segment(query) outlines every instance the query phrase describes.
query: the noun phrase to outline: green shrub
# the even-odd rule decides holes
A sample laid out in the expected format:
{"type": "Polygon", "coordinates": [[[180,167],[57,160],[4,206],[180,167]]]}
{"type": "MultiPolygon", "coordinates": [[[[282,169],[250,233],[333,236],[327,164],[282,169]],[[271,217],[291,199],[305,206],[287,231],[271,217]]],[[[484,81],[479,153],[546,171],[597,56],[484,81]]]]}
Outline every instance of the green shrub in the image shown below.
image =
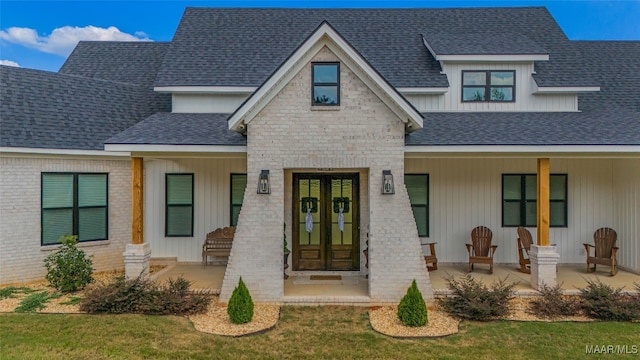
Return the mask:
{"type": "Polygon", "coordinates": [[[591,317],[599,320],[628,321],[640,319],[640,296],[623,293],[622,288],[613,288],[599,281],[586,280],[588,284],[586,288],[580,288],[581,305],[586,314],[591,317]]]}
{"type": "Polygon", "coordinates": [[[92,260],[86,256],[85,252],[77,248],[77,236],[72,236],[64,235],[59,239],[62,244],[59,250],[46,257],[44,261],[47,272],[45,277],[53,288],[64,293],[80,290],[93,281],[92,274],[92,260]]]}
{"type": "Polygon", "coordinates": [[[34,292],[35,291],[27,287],[18,287],[11,286],[4,288],[0,289],[0,301],[1,299],[10,298],[15,298],[14,294],[22,293],[25,294],[29,294],[34,292]]]}
{"type": "Polygon", "coordinates": [[[161,285],[145,279],[140,276],[135,279],[127,280],[121,275],[108,284],[96,286],[85,293],[85,297],[80,302],[80,310],[90,313],[110,313],[115,314],[128,313],[162,315],[168,314],[179,315],[186,315],[206,312],[212,298],[208,295],[189,292],[190,282],[181,277],[175,280],[170,279],[166,285],[161,285]]]}
{"type": "Polygon", "coordinates": [[[509,313],[509,309],[508,305],[509,301],[514,295],[514,288],[517,283],[506,284],[506,279],[493,283],[490,289],[482,283],[467,274],[461,280],[455,280],[452,276],[447,279],[449,289],[453,292],[451,296],[440,300],[439,303],[442,308],[450,314],[459,318],[482,321],[486,321],[503,317],[509,313]]]}
{"type": "Polygon", "coordinates": [[[411,286],[408,289],[404,297],[402,298],[398,307],[398,317],[405,326],[416,327],[427,325],[428,317],[427,308],[422,295],[417,286],[415,279],[414,279],[411,286]]]}
{"type": "Polygon", "coordinates": [[[28,312],[36,312],[37,310],[41,310],[45,308],[45,305],[48,300],[56,296],[50,297],[47,291],[33,293],[24,298],[16,308],[15,312],[21,313],[28,312]]]}
{"type": "Polygon", "coordinates": [[[232,323],[237,324],[242,324],[250,322],[253,318],[254,306],[251,296],[241,277],[240,276],[239,285],[234,290],[229,301],[227,308],[227,312],[232,323]]]}
{"type": "Polygon", "coordinates": [[[573,316],[578,314],[580,310],[579,302],[573,297],[563,295],[560,285],[557,285],[553,287],[547,287],[546,285],[539,291],[541,296],[532,300],[529,305],[528,312],[535,315],[550,319],[565,316],[573,316]]]}

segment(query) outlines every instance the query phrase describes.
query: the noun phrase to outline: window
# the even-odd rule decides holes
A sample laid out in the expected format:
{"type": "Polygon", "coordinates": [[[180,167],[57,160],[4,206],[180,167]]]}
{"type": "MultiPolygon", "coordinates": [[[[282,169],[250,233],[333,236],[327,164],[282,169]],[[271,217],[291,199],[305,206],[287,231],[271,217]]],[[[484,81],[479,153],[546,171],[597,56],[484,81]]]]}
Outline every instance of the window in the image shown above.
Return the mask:
{"type": "Polygon", "coordinates": [[[312,92],[312,105],[317,106],[332,106],[339,105],[340,101],[339,76],[339,63],[312,63],[312,70],[313,87],[312,92]]]}
{"type": "Polygon", "coordinates": [[[102,173],[41,173],[41,245],[59,244],[59,238],[63,235],[77,235],[79,242],[87,241],[104,240],[108,239],[108,174],[102,173]]]}
{"type": "Polygon", "coordinates": [[[193,236],[193,221],[194,205],[193,184],[194,178],[193,174],[166,174],[166,187],[165,228],[165,236],[170,237],[188,237],[193,236]]]}
{"type": "Polygon", "coordinates": [[[515,71],[462,71],[462,102],[511,102],[515,101],[515,71]]]}
{"type": "Polygon", "coordinates": [[[230,204],[231,208],[230,215],[230,226],[237,226],[238,217],[242,206],[245,191],[247,182],[247,174],[231,174],[231,189],[230,204]]]}
{"type": "Polygon", "coordinates": [[[405,174],[405,182],[418,231],[418,235],[422,237],[429,236],[429,174],[405,174]]]}
{"type": "MultiPolygon", "coordinates": [[[[502,181],[502,195],[503,199],[502,214],[502,221],[503,227],[529,226],[537,226],[537,176],[534,174],[503,174],[502,181]]],[[[550,226],[555,227],[567,227],[567,174],[550,174],[550,226]]]]}

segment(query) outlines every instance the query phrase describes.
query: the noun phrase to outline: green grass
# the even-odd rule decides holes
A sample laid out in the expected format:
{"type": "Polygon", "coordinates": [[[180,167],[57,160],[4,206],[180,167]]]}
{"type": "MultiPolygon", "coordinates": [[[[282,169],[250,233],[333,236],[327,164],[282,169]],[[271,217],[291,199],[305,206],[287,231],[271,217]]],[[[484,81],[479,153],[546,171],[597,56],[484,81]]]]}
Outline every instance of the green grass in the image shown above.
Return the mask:
{"type": "Polygon", "coordinates": [[[617,345],[640,346],[640,324],[615,322],[573,323],[535,323],[500,321],[484,323],[476,322],[462,322],[460,333],[449,337],[432,339],[393,339],[377,333],[370,328],[366,309],[349,307],[283,307],[281,319],[275,329],[264,334],[240,338],[230,338],[197,332],[186,318],[167,316],[111,315],[8,314],[0,315],[1,359],[257,359],[268,358],[273,359],[301,358],[308,359],[349,359],[353,358],[380,359],[528,359],[632,358],[637,359],[637,355],[587,355],[584,348],[588,345],[617,345]]]}

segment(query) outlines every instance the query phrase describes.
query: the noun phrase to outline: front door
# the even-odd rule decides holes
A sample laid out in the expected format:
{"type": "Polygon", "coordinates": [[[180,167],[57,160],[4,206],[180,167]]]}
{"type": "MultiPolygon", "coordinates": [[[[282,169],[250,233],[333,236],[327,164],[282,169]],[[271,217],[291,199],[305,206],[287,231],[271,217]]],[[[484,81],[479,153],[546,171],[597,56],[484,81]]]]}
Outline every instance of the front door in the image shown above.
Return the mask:
{"type": "Polygon", "coordinates": [[[293,270],[359,270],[359,230],[358,173],[355,174],[294,174],[293,183],[293,270]]]}

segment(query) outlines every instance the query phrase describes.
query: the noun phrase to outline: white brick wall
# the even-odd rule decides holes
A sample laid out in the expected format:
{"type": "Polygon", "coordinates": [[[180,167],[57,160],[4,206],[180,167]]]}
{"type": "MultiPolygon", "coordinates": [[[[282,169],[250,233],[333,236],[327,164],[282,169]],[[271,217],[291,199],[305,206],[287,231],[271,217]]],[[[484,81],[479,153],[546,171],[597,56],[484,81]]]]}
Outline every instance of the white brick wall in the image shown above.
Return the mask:
{"type": "Polygon", "coordinates": [[[57,246],[41,246],[41,172],[109,172],[109,240],[83,243],[79,245],[88,255],[93,255],[93,265],[96,272],[124,268],[122,255],[126,243],[131,242],[131,166],[129,160],[98,160],[51,158],[46,159],[27,157],[7,157],[3,156],[0,161],[0,284],[20,282],[42,279],[46,273],[43,262],[44,258],[55,250],[57,246]]]}
{"type": "MultiPolygon", "coordinates": [[[[291,192],[290,185],[285,188],[285,170],[294,172],[330,168],[336,171],[351,169],[368,174],[369,179],[361,179],[361,183],[369,185],[363,197],[364,201],[361,205],[361,212],[369,211],[361,219],[361,229],[369,227],[369,244],[370,296],[373,303],[398,302],[415,278],[425,297],[431,297],[432,292],[404,182],[404,125],[382,101],[343,63],[341,67],[341,103],[339,111],[313,110],[310,103],[311,79],[311,66],[309,62],[249,124],[247,164],[248,184],[229,262],[223,284],[221,300],[226,301],[242,276],[255,300],[267,302],[281,301],[283,296],[282,259],[282,225],[284,220],[291,225],[290,204],[285,204],[285,192],[291,192]],[[257,195],[255,190],[259,173],[263,169],[270,169],[271,195],[257,195]],[[381,195],[382,170],[390,169],[393,173],[396,187],[396,195],[381,195]]],[[[338,61],[337,57],[324,47],[312,61],[338,61]]]]}

